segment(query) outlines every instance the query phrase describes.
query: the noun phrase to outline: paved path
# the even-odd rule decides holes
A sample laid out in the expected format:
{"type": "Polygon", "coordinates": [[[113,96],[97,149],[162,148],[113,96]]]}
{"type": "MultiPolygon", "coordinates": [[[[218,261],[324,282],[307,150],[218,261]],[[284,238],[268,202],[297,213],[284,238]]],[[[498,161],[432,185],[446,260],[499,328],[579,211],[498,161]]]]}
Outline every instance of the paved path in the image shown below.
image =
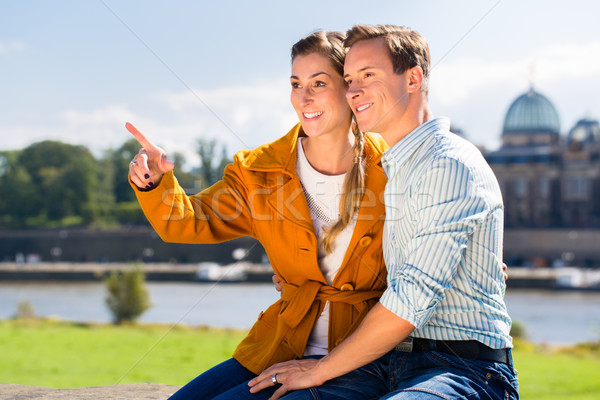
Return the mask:
{"type": "Polygon", "coordinates": [[[151,383],[135,383],[107,386],[78,388],[70,389],[56,389],[21,385],[7,384],[0,384],[0,400],[92,400],[162,400],[166,399],[180,387],[151,383]]]}

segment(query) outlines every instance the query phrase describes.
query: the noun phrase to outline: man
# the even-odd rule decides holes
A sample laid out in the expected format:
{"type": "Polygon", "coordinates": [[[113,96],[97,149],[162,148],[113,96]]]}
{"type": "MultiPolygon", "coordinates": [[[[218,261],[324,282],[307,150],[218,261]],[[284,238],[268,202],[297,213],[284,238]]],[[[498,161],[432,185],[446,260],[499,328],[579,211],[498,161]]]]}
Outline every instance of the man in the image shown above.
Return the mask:
{"type": "Polygon", "coordinates": [[[349,86],[347,97],[361,130],[380,133],[391,148],[382,156],[382,165],[388,177],[385,193],[386,215],[383,244],[388,273],[388,289],[355,332],[320,361],[302,363],[295,361],[274,365],[250,383],[253,392],[276,382],[281,385],[272,398],[278,398],[288,391],[318,385],[377,359],[386,367],[389,392],[385,399],[440,399],[473,398],[483,399],[518,398],[518,386],[511,354],[510,321],[503,299],[505,287],[502,271],[503,208],[501,194],[495,177],[479,152],[473,145],[449,132],[449,121],[445,118],[433,118],[427,99],[430,59],[428,47],[421,35],[410,28],[387,26],[355,26],[348,33],[345,46],[349,47],[343,73],[349,86]]]}

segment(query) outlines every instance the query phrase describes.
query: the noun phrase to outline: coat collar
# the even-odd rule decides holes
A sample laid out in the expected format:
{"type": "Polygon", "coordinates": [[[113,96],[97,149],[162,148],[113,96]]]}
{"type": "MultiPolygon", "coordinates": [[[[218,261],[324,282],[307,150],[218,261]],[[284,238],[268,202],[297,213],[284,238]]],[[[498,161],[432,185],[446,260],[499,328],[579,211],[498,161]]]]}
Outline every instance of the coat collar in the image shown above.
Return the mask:
{"type": "Polygon", "coordinates": [[[278,139],[270,143],[261,146],[253,150],[244,152],[241,164],[247,169],[259,171],[282,171],[289,175],[296,175],[296,155],[298,138],[302,136],[306,136],[302,130],[300,122],[298,123],[285,135],[278,139]]]}
{"type": "MultiPolygon", "coordinates": [[[[269,195],[268,203],[277,213],[280,217],[309,231],[314,233],[314,227],[302,188],[296,172],[297,149],[298,137],[306,136],[298,122],[287,134],[273,142],[261,146],[253,150],[244,152],[240,161],[242,165],[250,170],[261,171],[283,172],[287,177],[282,176],[276,178],[280,182],[273,182],[277,188],[269,195]]],[[[375,223],[385,218],[385,209],[381,195],[387,179],[381,166],[381,156],[387,148],[387,143],[377,134],[365,134],[366,178],[366,193],[357,217],[357,221],[343,265],[349,258],[352,250],[361,238],[367,234],[375,223]]]]}

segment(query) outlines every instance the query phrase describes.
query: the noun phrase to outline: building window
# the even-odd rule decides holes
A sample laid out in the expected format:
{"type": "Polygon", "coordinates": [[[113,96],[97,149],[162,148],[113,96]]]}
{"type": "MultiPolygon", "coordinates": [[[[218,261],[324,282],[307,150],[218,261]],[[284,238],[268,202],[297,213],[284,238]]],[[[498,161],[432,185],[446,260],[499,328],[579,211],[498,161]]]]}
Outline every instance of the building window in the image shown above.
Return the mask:
{"type": "Polygon", "coordinates": [[[527,195],[527,182],[524,178],[520,178],[515,180],[515,193],[516,197],[521,198],[526,197],[527,195]]]}
{"type": "Polygon", "coordinates": [[[567,177],[566,182],[566,190],[565,197],[568,199],[586,199],[589,195],[589,182],[587,178],[582,176],[573,176],[571,177],[567,177]]]}
{"type": "Polygon", "coordinates": [[[548,198],[550,195],[550,179],[548,178],[541,178],[538,182],[538,192],[540,197],[543,198],[548,198]]]}

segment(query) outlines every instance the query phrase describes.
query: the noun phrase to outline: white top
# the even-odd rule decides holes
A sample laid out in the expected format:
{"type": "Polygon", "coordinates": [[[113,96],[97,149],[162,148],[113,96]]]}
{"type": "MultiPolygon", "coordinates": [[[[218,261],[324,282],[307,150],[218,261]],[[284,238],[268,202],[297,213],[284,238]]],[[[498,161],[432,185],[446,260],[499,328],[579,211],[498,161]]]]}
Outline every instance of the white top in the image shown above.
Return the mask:
{"type": "MultiPolygon", "coordinates": [[[[303,149],[302,142],[303,138],[299,138],[297,148],[297,173],[302,184],[313,222],[318,242],[318,264],[329,285],[331,285],[342,263],[356,223],[356,216],[334,240],[332,253],[326,254],[321,245],[323,233],[323,228],[330,225],[340,217],[339,206],[340,197],[342,193],[345,174],[337,175],[326,175],[319,172],[312,167],[307,159],[303,149]]],[[[316,322],[306,347],[305,355],[324,355],[328,353],[329,304],[327,303],[321,315],[316,322]]]]}

